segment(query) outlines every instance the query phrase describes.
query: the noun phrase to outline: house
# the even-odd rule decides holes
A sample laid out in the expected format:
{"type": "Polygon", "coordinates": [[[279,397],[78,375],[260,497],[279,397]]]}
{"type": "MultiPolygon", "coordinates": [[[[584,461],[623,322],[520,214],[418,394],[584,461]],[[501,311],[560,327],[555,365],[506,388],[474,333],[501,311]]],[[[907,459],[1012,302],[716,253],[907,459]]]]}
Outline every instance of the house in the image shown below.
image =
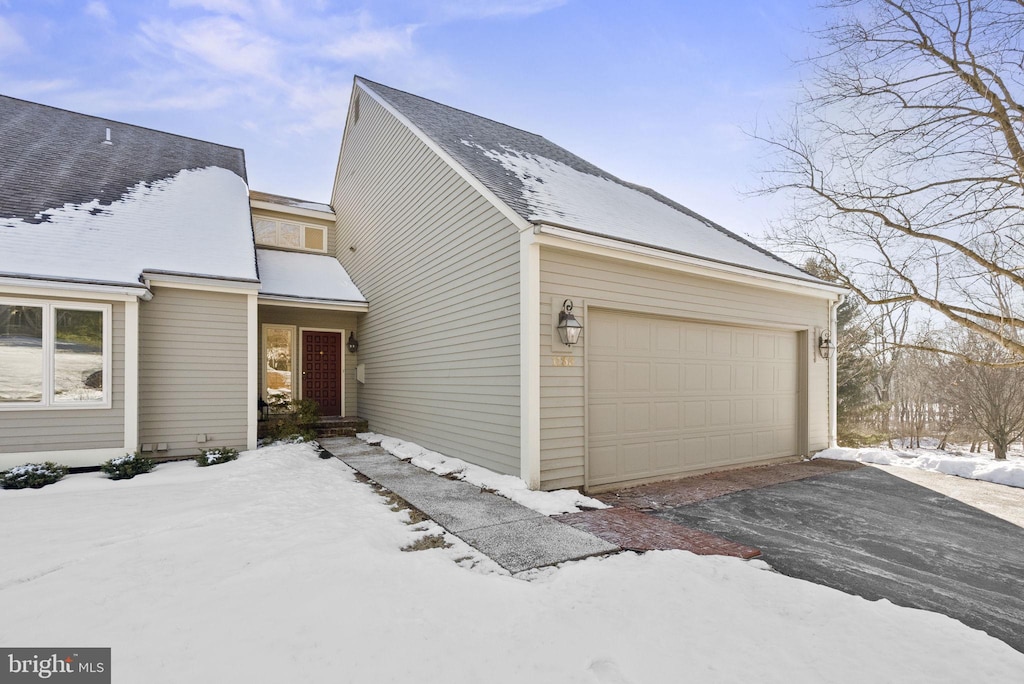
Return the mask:
{"type": "Polygon", "coordinates": [[[834,438],[834,362],[818,351],[834,327],[834,307],[842,292],[647,188],[626,183],[539,136],[357,77],[353,88],[330,206],[247,190],[243,151],[7,98],[0,98],[0,467],[47,458],[84,466],[139,447],[159,457],[189,456],[205,445],[251,447],[256,440],[257,406],[303,397],[316,399],[325,415],[362,416],[371,428],[523,479],[533,488],[581,487],[597,490],[739,465],[792,458],[826,447],[834,438]]]}
{"type": "Polygon", "coordinates": [[[537,135],[357,77],[354,82],[331,203],[337,218],[336,255],[371,304],[360,326],[359,361],[365,372],[359,391],[359,412],[376,430],[522,478],[533,488],[583,487],[596,490],[733,466],[790,458],[825,448],[834,438],[834,368],[817,349],[834,325],[833,309],[842,292],[652,190],[625,182],[537,135]],[[578,344],[565,345],[555,331],[564,311],[583,327],[578,344]]]}
{"type": "Polygon", "coordinates": [[[368,305],[329,250],[333,223],[331,208],[249,193],[242,150],[0,96],[0,358],[0,468],[50,459],[72,466],[90,466],[137,449],[157,458],[189,457],[204,447],[252,448],[256,446],[259,395],[270,379],[282,399],[300,391],[343,411],[344,336],[368,305]],[[317,356],[304,383],[296,363],[300,342],[317,356]],[[276,370],[267,371],[259,361],[273,343],[276,370]]]}

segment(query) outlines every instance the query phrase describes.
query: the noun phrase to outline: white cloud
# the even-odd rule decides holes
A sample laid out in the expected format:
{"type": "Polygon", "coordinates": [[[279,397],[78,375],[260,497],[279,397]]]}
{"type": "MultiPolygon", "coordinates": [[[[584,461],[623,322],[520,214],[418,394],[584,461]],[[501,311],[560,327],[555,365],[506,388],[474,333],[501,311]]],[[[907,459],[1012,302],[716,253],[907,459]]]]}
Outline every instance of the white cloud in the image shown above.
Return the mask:
{"type": "Polygon", "coordinates": [[[10,21],[0,15],[0,55],[9,54],[23,51],[27,49],[27,45],[23,38],[10,21]]]}
{"type": "Polygon", "coordinates": [[[107,20],[111,18],[111,15],[109,9],[105,3],[100,0],[92,0],[87,3],[83,11],[86,14],[100,20],[107,20]]]}
{"type": "Polygon", "coordinates": [[[203,9],[212,12],[222,14],[233,14],[239,16],[251,16],[253,9],[253,3],[246,0],[170,0],[169,5],[172,9],[177,9],[191,7],[203,9]]]}
{"type": "Polygon", "coordinates": [[[405,26],[382,29],[358,29],[346,35],[340,35],[324,48],[324,55],[341,60],[363,60],[372,59],[381,60],[400,55],[407,55],[413,52],[413,42],[414,26],[405,26]]]}
{"type": "Polygon", "coordinates": [[[179,23],[163,21],[153,21],[141,26],[142,34],[159,50],[169,46],[178,58],[187,61],[191,59],[197,60],[225,73],[253,75],[263,77],[276,73],[278,65],[278,47],[273,39],[247,25],[227,17],[220,16],[179,23]]]}
{"type": "Polygon", "coordinates": [[[440,4],[440,8],[446,16],[453,18],[488,18],[504,16],[528,16],[544,12],[566,4],[568,0],[459,0],[455,2],[444,2],[440,4]]]}

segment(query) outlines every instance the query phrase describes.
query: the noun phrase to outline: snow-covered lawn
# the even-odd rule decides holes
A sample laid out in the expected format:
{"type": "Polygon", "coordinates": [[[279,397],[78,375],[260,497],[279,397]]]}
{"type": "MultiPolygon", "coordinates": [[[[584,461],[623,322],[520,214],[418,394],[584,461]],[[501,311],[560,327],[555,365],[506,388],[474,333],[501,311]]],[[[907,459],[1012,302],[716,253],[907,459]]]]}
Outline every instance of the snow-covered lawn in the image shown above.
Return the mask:
{"type": "Polygon", "coordinates": [[[838,447],[818,452],[814,457],[891,466],[907,467],[1017,487],[1024,487],[1024,460],[1021,456],[1012,454],[1004,461],[997,461],[990,456],[970,454],[957,451],[943,451],[933,448],[923,448],[893,450],[881,448],[848,448],[838,447]]]}
{"type": "Polygon", "coordinates": [[[678,552],[627,553],[568,564],[520,578],[509,577],[453,537],[452,548],[403,553],[400,549],[437,526],[410,526],[339,460],[320,460],[307,445],[287,445],[242,454],[237,461],[202,469],[189,462],[166,464],[133,480],[113,482],[97,474],[75,475],[42,490],[0,491],[0,644],[30,646],[111,646],[114,682],[486,682],[711,682],[1020,681],[1024,655],[945,616],[865,600],[771,572],[761,563],[678,552]]]}

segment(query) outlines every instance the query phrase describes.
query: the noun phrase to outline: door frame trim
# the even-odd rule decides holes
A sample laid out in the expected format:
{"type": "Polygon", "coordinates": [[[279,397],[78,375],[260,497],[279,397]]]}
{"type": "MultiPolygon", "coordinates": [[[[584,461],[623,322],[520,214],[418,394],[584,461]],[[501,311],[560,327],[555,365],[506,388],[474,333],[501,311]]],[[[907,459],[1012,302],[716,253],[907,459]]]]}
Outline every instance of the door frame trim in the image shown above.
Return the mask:
{"type": "Polygon", "coordinates": [[[296,391],[299,398],[303,397],[303,372],[300,370],[304,368],[304,346],[302,342],[303,332],[317,332],[340,333],[341,345],[339,376],[341,393],[341,417],[346,416],[346,392],[345,371],[346,341],[344,329],[335,329],[312,326],[299,326],[297,336],[299,374],[296,391]]]}

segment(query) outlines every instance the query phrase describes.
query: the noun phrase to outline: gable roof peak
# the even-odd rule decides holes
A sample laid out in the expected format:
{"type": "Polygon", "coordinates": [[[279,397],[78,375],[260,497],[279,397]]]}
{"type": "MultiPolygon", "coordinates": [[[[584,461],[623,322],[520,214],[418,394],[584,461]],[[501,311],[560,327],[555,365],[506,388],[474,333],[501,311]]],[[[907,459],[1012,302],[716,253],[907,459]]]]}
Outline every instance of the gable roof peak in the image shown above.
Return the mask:
{"type": "Polygon", "coordinates": [[[399,115],[425,139],[437,146],[513,215],[529,223],[550,225],[703,260],[820,284],[825,283],[765,249],[651,189],[622,180],[539,135],[356,76],[355,82],[399,115]]]}

